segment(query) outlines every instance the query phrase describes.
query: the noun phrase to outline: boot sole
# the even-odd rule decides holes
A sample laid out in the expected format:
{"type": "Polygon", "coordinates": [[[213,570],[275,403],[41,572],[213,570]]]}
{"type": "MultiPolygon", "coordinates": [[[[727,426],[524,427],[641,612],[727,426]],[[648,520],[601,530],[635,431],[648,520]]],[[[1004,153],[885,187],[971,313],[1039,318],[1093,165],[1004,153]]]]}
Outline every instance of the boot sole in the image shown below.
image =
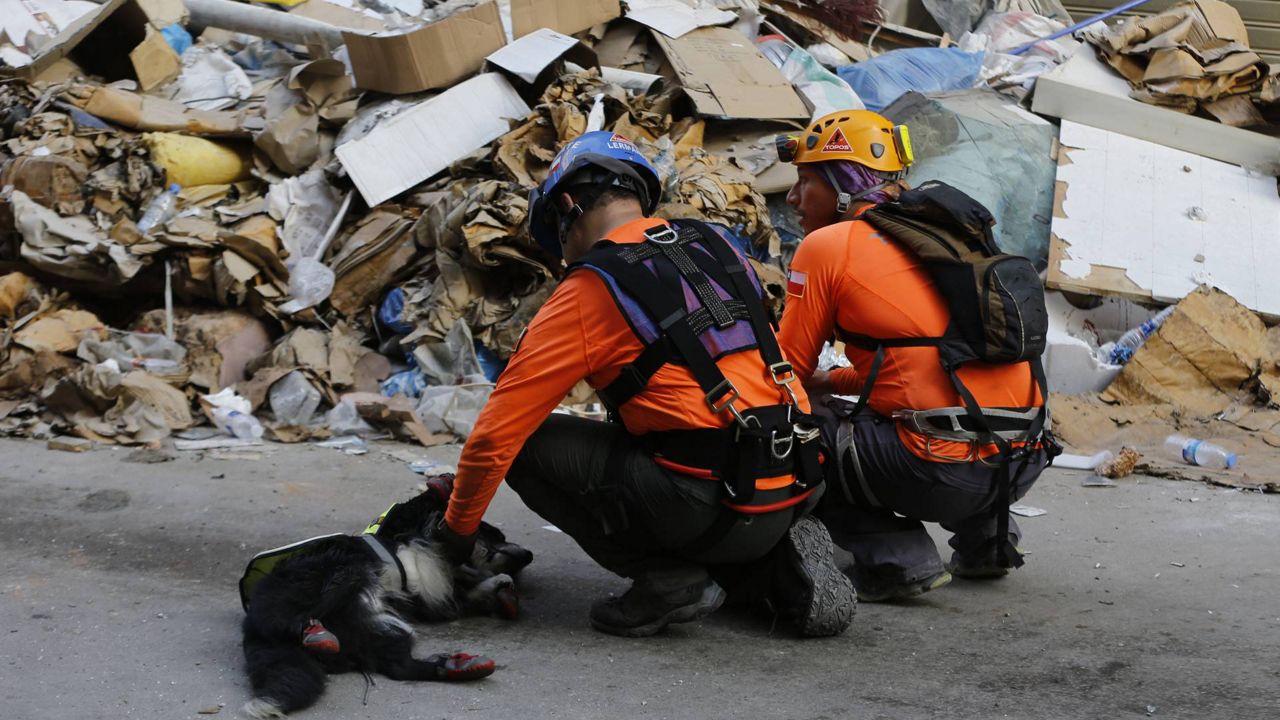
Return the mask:
{"type": "Polygon", "coordinates": [[[635,638],[652,636],[671,624],[675,624],[696,621],[719,609],[726,599],[726,593],[721,587],[713,582],[705,589],[697,602],[674,609],[655,621],[640,626],[626,627],[611,626],[592,618],[590,622],[593,628],[604,633],[622,637],[635,638]]]}
{"type": "Polygon", "coordinates": [[[807,610],[802,617],[796,618],[800,635],[811,637],[825,637],[841,634],[851,625],[856,609],[857,597],[851,581],[836,565],[831,537],[823,524],[812,517],[805,517],[788,530],[792,546],[798,555],[799,565],[809,580],[811,590],[807,610]]]}

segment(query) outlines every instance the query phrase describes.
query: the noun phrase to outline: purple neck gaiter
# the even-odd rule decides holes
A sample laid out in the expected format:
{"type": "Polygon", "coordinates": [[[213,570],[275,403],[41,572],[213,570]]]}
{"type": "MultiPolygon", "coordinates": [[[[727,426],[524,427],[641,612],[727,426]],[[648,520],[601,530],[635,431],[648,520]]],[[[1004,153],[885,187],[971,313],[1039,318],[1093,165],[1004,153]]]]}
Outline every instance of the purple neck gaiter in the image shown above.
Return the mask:
{"type": "MultiPolygon", "coordinates": [[[[854,195],[885,181],[865,166],[855,162],[842,160],[833,160],[820,163],[825,169],[829,169],[837,184],[836,190],[854,195]]],[[[877,204],[891,200],[891,196],[883,189],[860,198],[859,201],[877,204]]]]}

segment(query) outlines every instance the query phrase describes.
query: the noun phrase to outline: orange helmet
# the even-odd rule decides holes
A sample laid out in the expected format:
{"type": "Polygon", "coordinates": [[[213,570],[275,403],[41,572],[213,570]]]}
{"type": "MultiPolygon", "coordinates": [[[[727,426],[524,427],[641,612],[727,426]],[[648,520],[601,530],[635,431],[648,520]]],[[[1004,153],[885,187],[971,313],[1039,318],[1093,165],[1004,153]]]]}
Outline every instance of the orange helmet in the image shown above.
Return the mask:
{"type": "Polygon", "coordinates": [[[914,160],[909,134],[905,125],[895,125],[888,119],[876,113],[864,110],[845,110],[828,114],[818,119],[802,134],[777,136],[776,143],[779,160],[796,164],[840,160],[856,162],[891,179],[901,178],[914,160]]]}

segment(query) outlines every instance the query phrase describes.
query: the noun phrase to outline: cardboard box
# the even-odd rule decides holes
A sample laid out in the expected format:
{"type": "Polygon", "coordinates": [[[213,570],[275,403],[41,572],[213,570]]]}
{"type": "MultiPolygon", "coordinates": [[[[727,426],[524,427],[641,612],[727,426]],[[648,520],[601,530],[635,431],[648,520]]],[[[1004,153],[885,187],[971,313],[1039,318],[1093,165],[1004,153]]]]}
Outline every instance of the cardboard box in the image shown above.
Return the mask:
{"type": "Polygon", "coordinates": [[[405,94],[449,86],[480,69],[487,55],[506,44],[496,2],[487,2],[473,8],[458,12],[440,21],[405,32],[369,34],[345,30],[341,33],[346,44],[357,87],[392,94],[405,94]]]}
{"type": "Polygon", "coordinates": [[[523,120],[531,110],[504,76],[497,73],[485,73],[462,83],[380,124],[364,137],[339,145],[335,153],[370,207],[374,206],[408,189],[445,169],[452,163],[509,132],[511,120],[523,120]]]}
{"type": "Polygon", "coordinates": [[[1260,169],[1271,174],[1280,173],[1280,143],[1273,137],[1147,104],[1131,98],[1129,84],[1095,56],[1091,48],[1083,47],[1070,60],[1038,79],[1032,109],[1038,113],[1076,122],[1242,166],[1260,169]]]}
{"type": "MultiPolygon", "coordinates": [[[[14,77],[30,80],[57,61],[70,53],[96,28],[125,4],[126,0],[107,0],[100,8],[77,19],[65,30],[54,37],[51,45],[43,52],[33,57],[31,64],[21,67],[0,67],[0,77],[14,77]]],[[[142,33],[139,29],[137,41],[142,39],[142,33]]]]}
{"type": "Polygon", "coordinates": [[[697,29],[675,40],[655,31],[654,36],[699,115],[721,118],[790,120],[807,121],[810,116],[807,107],[792,85],[746,36],[731,28],[710,27],[697,29]]]}
{"type": "Polygon", "coordinates": [[[518,39],[541,28],[548,28],[567,35],[578,33],[621,16],[620,0],[511,0],[512,27],[514,38],[518,39]]]}

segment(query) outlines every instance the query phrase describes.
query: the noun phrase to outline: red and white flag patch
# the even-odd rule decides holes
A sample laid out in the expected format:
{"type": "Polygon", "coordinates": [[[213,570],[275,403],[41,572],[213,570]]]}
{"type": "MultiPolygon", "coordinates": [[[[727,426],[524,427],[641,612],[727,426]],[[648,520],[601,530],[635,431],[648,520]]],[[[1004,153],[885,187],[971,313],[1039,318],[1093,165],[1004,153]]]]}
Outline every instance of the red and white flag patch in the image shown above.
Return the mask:
{"type": "Polygon", "coordinates": [[[787,289],[787,294],[793,296],[800,298],[804,296],[805,287],[807,282],[807,274],[793,270],[788,274],[787,289]]]}
{"type": "Polygon", "coordinates": [[[837,128],[822,150],[825,152],[852,152],[852,149],[841,129],[837,128]]]}

